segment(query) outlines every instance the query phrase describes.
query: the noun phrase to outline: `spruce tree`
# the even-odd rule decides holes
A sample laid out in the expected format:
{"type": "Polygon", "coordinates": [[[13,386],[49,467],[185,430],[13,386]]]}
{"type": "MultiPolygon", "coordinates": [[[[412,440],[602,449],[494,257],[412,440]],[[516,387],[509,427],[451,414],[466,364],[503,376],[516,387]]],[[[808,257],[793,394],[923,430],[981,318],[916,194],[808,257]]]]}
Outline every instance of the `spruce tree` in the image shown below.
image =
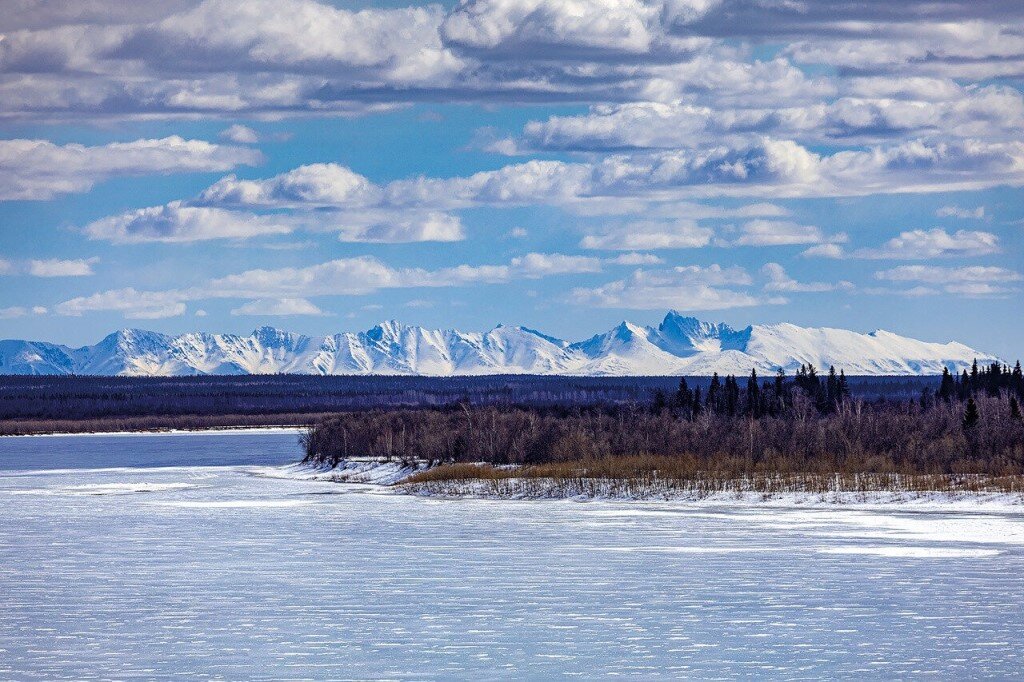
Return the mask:
{"type": "Polygon", "coordinates": [[[839,401],[839,387],[838,378],[834,366],[830,366],[826,384],[826,398],[829,410],[833,409],[834,405],[839,401]]]}
{"type": "Polygon", "coordinates": [[[1022,415],[1019,403],[1015,396],[1011,396],[1010,401],[1010,415],[1011,419],[1019,421],[1022,419],[1022,415]]]}
{"type": "Polygon", "coordinates": [[[752,417],[760,417],[760,391],[756,369],[753,369],[747,383],[747,411],[752,417]]]}
{"type": "Polygon", "coordinates": [[[976,403],[973,398],[969,398],[967,404],[964,417],[963,416],[962,425],[964,430],[969,431],[975,428],[980,420],[980,418],[976,403]]]}
{"type": "Polygon", "coordinates": [[[693,397],[692,393],[689,388],[685,377],[680,377],[680,380],[676,395],[676,405],[684,414],[688,414],[691,408],[693,397]]]}
{"type": "Polygon", "coordinates": [[[839,383],[840,401],[845,400],[850,394],[849,386],[848,381],[843,370],[841,368],[839,379],[839,383]]]}
{"type": "Polygon", "coordinates": [[[939,398],[947,402],[952,399],[956,389],[954,380],[950,372],[948,367],[944,367],[940,386],[937,394],[939,398]]]}
{"type": "Polygon", "coordinates": [[[716,371],[713,375],[707,394],[706,403],[708,410],[713,413],[717,413],[719,408],[720,400],[721,382],[716,371]]]}
{"type": "Polygon", "coordinates": [[[664,390],[658,388],[654,390],[651,406],[652,413],[659,414],[668,406],[668,400],[664,390]]]}

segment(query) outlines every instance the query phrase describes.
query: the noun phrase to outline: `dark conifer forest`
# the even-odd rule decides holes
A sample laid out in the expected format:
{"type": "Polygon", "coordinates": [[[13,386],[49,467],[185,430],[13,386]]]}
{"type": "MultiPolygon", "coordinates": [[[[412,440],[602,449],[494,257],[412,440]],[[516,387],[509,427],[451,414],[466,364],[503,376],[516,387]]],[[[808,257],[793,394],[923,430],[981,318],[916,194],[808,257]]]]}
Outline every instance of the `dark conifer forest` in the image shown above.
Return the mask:
{"type": "Polygon", "coordinates": [[[1024,396],[1024,381],[1019,364],[1012,369],[997,365],[973,369],[960,377],[944,376],[934,385],[923,385],[916,396],[857,396],[851,379],[833,369],[823,376],[813,367],[804,367],[794,376],[713,377],[706,383],[680,377],[673,391],[653,385],[648,401],[583,405],[476,405],[466,402],[440,408],[362,411],[336,415],[319,421],[304,437],[307,461],[332,467],[348,457],[365,456],[436,463],[471,463],[539,465],[561,462],[646,457],[668,458],[688,472],[713,471],[732,477],[766,473],[816,473],[981,474],[991,476],[1017,476],[1024,473],[1024,426],[1019,405],[1024,396]]]}
{"type": "MultiPolygon", "coordinates": [[[[107,431],[205,427],[310,424],[328,414],[357,411],[444,407],[463,403],[475,406],[571,407],[593,405],[631,405],[648,403],[653,397],[675,395],[679,378],[670,377],[565,377],[551,376],[413,377],[361,376],[246,375],[153,378],[73,376],[0,376],[0,433],[107,431]]],[[[916,398],[923,389],[939,390],[938,377],[851,377],[846,385],[852,395],[872,400],[882,397],[893,400],[916,398]]],[[[706,392],[712,380],[708,377],[687,378],[688,386],[706,392]]]]}

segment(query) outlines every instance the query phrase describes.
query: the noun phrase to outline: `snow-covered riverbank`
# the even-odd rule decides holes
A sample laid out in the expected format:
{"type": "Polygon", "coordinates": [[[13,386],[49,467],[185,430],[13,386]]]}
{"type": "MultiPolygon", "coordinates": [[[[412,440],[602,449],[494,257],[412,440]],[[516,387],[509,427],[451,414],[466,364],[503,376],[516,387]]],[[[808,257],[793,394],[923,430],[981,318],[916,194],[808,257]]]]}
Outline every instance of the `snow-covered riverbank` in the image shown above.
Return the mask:
{"type": "Polygon", "coordinates": [[[510,478],[430,481],[417,483],[404,482],[413,474],[428,469],[424,463],[414,465],[397,461],[387,462],[366,459],[344,461],[335,468],[310,466],[301,464],[262,468],[254,473],[267,477],[328,482],[368,484],[386,486],[389,492],[441,499],[542,500],[567,499],[580,501],[601,500],[668,502],[704,506],[746,506],[827,508],[834,507],[880,510],[967,512],[1024,513],[1024,495],[1016,493],[977,491],[895,490],[848,490],[836,489],[820,492],[794,490],[760,491],[741,481],[729,483],[726,490],[709,490],[706,484],[647,480],[510,478]]]}

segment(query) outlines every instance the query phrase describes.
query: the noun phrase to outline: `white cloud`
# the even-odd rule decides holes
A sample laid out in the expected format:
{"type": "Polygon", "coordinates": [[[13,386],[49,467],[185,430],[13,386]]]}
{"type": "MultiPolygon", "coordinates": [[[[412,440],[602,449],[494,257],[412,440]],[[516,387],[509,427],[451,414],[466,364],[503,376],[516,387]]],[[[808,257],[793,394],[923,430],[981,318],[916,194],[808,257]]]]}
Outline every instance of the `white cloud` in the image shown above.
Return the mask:
{"type": "Polygon", "coordinates": [[[601,233],[586,235],[580,242],[581,248],[611,250],[662,249],[696,248],[708,245],[714,233],[712,229],[700,226],[691,220],[683,219],[674,221],[639,221],[606,227],[601,233]]]}
{"type": "Polygon", "coordinates": [[[239,124],[233,124],[219,134],[221,138],[232,142],[243,144],[257,144],[260,140],[259,135],[252,128],[239,124]]]}
{"type": "MultiPolygon", "coordinates": [[[[334,164],[306,165],[264,180],[240,180],[230,175],[209,186],[194,202],[179,201],[97,221],[85,230],[94,237],[122,241],[184,241],[288,232],[298,226],[322,231],[334,228],[345,241],[452,241],[463,238],[461,223],[446,211],[474,206],[554,205],[581,212],[612,212],[629,207],[658,215],[647,208],[661,204],[663,214],[688,197],[727,196],[781,196],[785,197],[854,196],[881,193],[975,189],[1003,184],[1024,184],[1024,142],[990,143],[963,141],[955,143],[915,142],[821,156],[793,142],[764,139],[752,146],[609,156],[591,163],[530,161],[464,177],[404,179],[380,186],[348,168],[334,164]],[[277,216],[223,212],[228,209],[291,209],[277,216]],[[315,210],[333,208],[336,214],[315,210]]],[[[583,247],[626,250],[701,246],[712,235],[689,217],[673,221],[645,221],[584,237],[583,247]]],[[[829,240],[817,228],[786,221],[750,220],[739,244],[812,243],[829,240]]],[[[777,215],[785,212],[770,203],[726,209],[683,203],[699,215],[777,215]]]]}
{"type": "Polygon", "coordinates": [[[529,253],[524,256],[513,258],[510,263],[510,274],[514,274],[531,279],[560,274],[600,272],[601,268],[601,260],[592,257],[557,254],[529,253]]]}
{"type": "Polygon", "coordinates": [[[159,319],[179,316],[185,313],[186,307],[183,294],[177,291],[151,292],[141,291],[130,288],[101,292],[90,296],[76,297],[58,304],[54,309],[58,314],[68,316],[80,316],[84,313],[102,311],[110,311],[121,312],[127,319],[159,319]]]}
{"type": "Polygon", "coordinates": [[[960,283],[973,282],[989,283],[1021,281],[1024,277],[1018,272],[997,266],[975,266],[953,267],[913,265],[906,265],[875,273],[875,278],[892,281],[913,281],[934,284],[960,283]]]}
{"type": "Polygon", "coordinates": [[[986,218],[986,210],[984,206],[979,206],[975,208],[971,209],[954,206],[945,206],[938,209],[935,214],[938,217],[951,217],[963,219],[972,219],[981,220],[986,218]]]}
{"type": "Polygon", "coordinates": [[[346,167],[331,162],[305,165],[264,180],[241,180],[232,175],[221,179],[202,192],[195,203],[199,204],[234,207],[330,206],[352,208],[362,208],[380,205],[381,190],[366,178],[346,167]]]}
{"type": "Polygon", "coordinates": [[[882,288],[870,290],[871,293],[892,293],[912,297],[917,296],[936,295],[941,293],[968,298],[999,297],[1013,293],[1019,290],[1009,284],[1024,280],[1024,276],[1015,271],[996,266],[975,266],[953,267],[907,265],[874,273],[876,279],[894,282],[921,283],[908,289],[892,289],[882,288]]]}
{"type": "Polygon", "coordinates": [[[506,0],[502,2],[471,0],[460,5],[445,19],[441,31],[446,41],[473,49],[493,51],[510,54],[521,54],[525,51],[555,52],[570,57],[573,49],[616,53],[641,54],[650,50],[660,28],[658,3],[645,3],[638,0],[599,0],[587,3],[533,0],[506,0]]]}
{"type": "Polygon", "coordinates": [[[322,316],[327,314],[308,300],[301,298],[279,298],[275,299],[260,299],[250,301],[230,311],[232,315],[269,316],[322,316]]]}
{"type": "Polygon", "coordinates": [[[318,229],[329,229],[338,231],[340,241],[351,242],[405,243],[410,242],[451,242],[464,240],[465,234],[461,220],[458,216],[434,211],[396,211],[361,214],[340,214],[335,218],[328,218],[318,229]]]}
{"type": "Polygon", "coordinates": [[[746,223],[742,226],[740,236],[733,240],[733,244],[743,246],[772,246],[814,244],[820,244],[829,240],[817,226],[801,225],[791,221],[784,221],[757,219],[746,223]]]}
{"type": "Polygon", "coordinates": [[[777,263],[771,262],[766,264],[761,268],[761,272],[768,280],[764,287],[765,291],[787,293],[826,292],[840,290],[853,290],[853,283],[844,280],[836,283],[820,282],[799,282],[789,276],[783,267],[777,263]]]}
{"type": "Polygon", "coordinates": [[[608,263],[618,265],[632,266],[653,265],[663,264],[665,260],[652,254],[646,254],[633,252],[631,253],[625,253],[613,258],[605,260],[608,263]]]}
{"type": "Polygon", "coordinates": [[[784,299],[776,297],[763,298],[735,288],[751,284],[751,279],[743,269],[737,267],[723,268],[717,264],[706,267],[696,266],[686,266],[654,271],[637,270],[627,279],[617,280],[595,288],[576,288],[572,292],[569,299],[576,304],[601,307],[651,310],[668,308],[691,311],[716,310],[759,305],[785,303],[784,299]]]}
{"type": "Polygon", "coordinates": [[[23,317],[30,314],[30,309],[20,306],[14,306],[12,307],[0,308],[0,319],[13,319],[23,317]]]}
{"type": "Polygon", "coordinates": [[[844,249],[839,245],[832,242],[827,244],[822,244],[810,247],[802,252],[800,256],[807,257],[819,257],[837,259],[844,257],[844,249]]]}
{"type": "Polygon", "coordinates": [[[116,243],[132,243],[151,242],[184,243],[216,239],[245,239],[257,236],[285,234],[292,232],[295,228],[294,219],[288,216],[261,215],[230,211],[218,208],[186,206],[178,200],[165,205],[140,209],[89,223],[83,230],[90,239],[107,240],[116,243]]]}
{"type": "MultiPolygon", "coordinates": [[[[0,116],[182,116],[202,114],[331,115],[358,113],[414,101],[678,102],[722,110],[754,106],[781,111],[802,102],[827,108],[846,80],[859,82],[847,89],[851,95],[897,98],[929,97],[939,111],[966,89],[948,85],[954,79],[1018,78],[1024,66],[1024,42],[1017,28],[1024,16],[1014,3],[851,3],[746,2],[730,0],[475,0],[455,4],[354,10],[311,0],[289,0],[137,2],[118,10],[107,0],[74,3],[74,9],[55,9],[58,4],[23,0],[0,21],[4,37],[0,66],[10,77],[0,84],[0,116]],[[756,61],[743,46],[758,42],[782,46],[780,56],[756,61]],[[837,66],[826,75],[810,76],[794,63],[837,66]],[[900,87],[874,83],[894,75],[916,81],[900,87]]],[[[857,112],[853,122],[869,117],[857,112]]]]}
{"type": "Polygon", "coordinates": [[[38,277],[71,277],[90,276],[94,274],[92,266],[98,262],[98,258],[93,257],[88,259],[52,259],[32,260],[28,261],[28,274],[38,277]]]}
{"type": "Polygon", "coordinates": [[[969,257],[993,254],[1000,251],[998,236],[988,232],[959,230],[951,234],[940,228],[929,230],[912,230],[903,232],[888,241],[879,248],[860,249],[852,253],[853,257],[873,259],[892,259],[913,260],[950,257],[969,257]]]}
{"type": "Polygon", "coordinates": [[[685,101],[665,102],[632,102],[610,105],[596,105],[585,115],[551,117],[546,120],[530,122],[524,128],[520,139],[502,140],[491,147],[492,152],[518,154],[539,150],[556,151],[615,152],[625,150],[664,150],[713,147],[724,140],[752,142],[762,136],[814,143],[829,141],[845,145],[931,135],[940,130],[946,136],[1016,139],[1016,133],[1024,124],[1024,95],[1012,88],[992,86],[969,90],[954,85],[954,90],[938,103],[931,98],[916,99],[926,93],[903,93],[903,97],[883,96],[845,96],[826,103],[818,100],[791,106],[781,98],[765,107],[716,106],[685,101]]]}
{"type": "Polygon", "coordinates": [[[0,275],[10,275],[15,273],[17,269],[16,265],[12,262],[8,260],[4,259],[0,259],[0,275]]]}
{"type": "Polygon", "coordinates": [[[74,316],[93,311],[120,311],[128,318],[155,318],[176,316],[185,312],[187,302],[220,298],[236,298],[251,301],[235,310],[254,311],[250,314],[285,314],[254,312],[258,310],[302,310],[304,299],[317,296],[366,295],[383,289],[440,288],[503,283],[518,279],[532,279],[565,274],[597,273],[607,261],[596,258],[552,253],[530,253],[510,259],[509,264],[487,265],[461,265],[433,270],[418,268],[394,268],[370,256],[338,259],[305,267],[289,267],[274,269],[254,269],[210,280],[194,287],[163,291],[140,291],[130,288],[100,292],[93,295],[74,298],[57,305],[58,314],[74,316]]]}
{"type": "Polygon", "coordinates": [[[20,139],[0,140],[0,199],[43,200],[62,194],[87,191],[96,183],[114,176],[224,171],[239,165],[254,165],[262,160],[258,151],[172,136],[161,139],[144,139],[92,147],[79,144],[57,145],[49,141],[20,139]]]}

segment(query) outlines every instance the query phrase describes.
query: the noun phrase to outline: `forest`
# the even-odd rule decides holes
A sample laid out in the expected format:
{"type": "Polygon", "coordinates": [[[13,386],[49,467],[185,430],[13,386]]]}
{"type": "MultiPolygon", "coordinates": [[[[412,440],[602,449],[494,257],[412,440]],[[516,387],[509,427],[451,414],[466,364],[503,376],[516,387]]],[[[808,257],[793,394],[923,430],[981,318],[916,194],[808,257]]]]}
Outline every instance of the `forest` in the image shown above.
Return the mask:
{"type": "MultiPolygon", "coordinates": [[[[328,415],[341,412],[444,407],[458,404],[545,407],[640,404],[659,391],[666,395],[675,392],[678,377],[574,377],[514,375],[467,377],[247,375],[239,376],[147,377],[43,376],[0,376],[0,434],[204,428],[234,426],[309,425],[328,415]]],[[[915,396],[924,388],[939,389],[938,377],[850,377],[848,387],[854,397],[902,399],[915,396]]],[[[689,385],[707,391],[711,377],[688,378],[689,385]]]]}
{"type": "Polygon", "coordinates": [[[639,469],[679,478],[709,477],[725,480],[764,475],[890,474],[904,476],[955,476],[1018,477],[1024,474],[1024,421],[1021,416],[1024,384],[1019,363],[1012,369],[998,365],[973,369],[960,376],[945,374],[934,387],[925,385],[914,398],[864,397],[852,394],[849,379],[833,370],[821,377],[813,367],[804,367],[794,376],[711,378],[706,387],[682,377],[672,393],[655,386],[646,402],[565,406],[501,406],[460,403],[446,407],[352,412],[321,419],[303,435],[307,463],[332,466],[353,455],[445,465],[420,474],[416,481],[456,478],[527,476],[556,471],[579,476],[582,471],[635,475],[639,469]]]}

